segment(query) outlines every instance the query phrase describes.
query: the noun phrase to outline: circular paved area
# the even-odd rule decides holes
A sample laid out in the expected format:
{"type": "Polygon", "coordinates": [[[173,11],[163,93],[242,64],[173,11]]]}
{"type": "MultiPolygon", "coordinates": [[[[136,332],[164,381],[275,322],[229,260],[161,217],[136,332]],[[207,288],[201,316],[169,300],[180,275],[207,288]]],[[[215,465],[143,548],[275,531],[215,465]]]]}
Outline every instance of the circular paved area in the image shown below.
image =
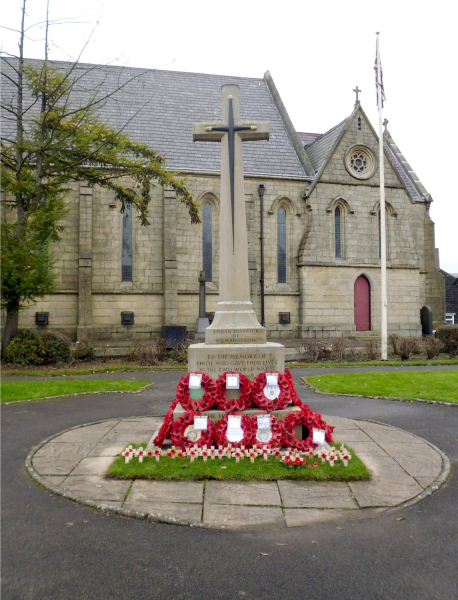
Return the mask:
{"type": "Polygon", "coordinates": [[[401,430],[373,422],[326,416],[325,420],[335,427],[334,440],[351,447],[366,464],[372,473],[372,481],[350,482],[299,482],[284,480],[276,482],[236,482],[216,481],[200,482],[124,481],[104,478],[105,472],[128,443],[147,443],[161,422],[161,417],[143,417],[111,420],[78,427],[52,437],[28,455],[26,465],[33,477],[44,486],[61,495],[78,502],[124,515],[156,521],[219,528],[240,528],[266,526],[293,527],[323,520],[366,517],[385,510],[417,501],[436,490],[445,480],[450,470],[448,459],[436,448],[424,440],[401,430]]]}

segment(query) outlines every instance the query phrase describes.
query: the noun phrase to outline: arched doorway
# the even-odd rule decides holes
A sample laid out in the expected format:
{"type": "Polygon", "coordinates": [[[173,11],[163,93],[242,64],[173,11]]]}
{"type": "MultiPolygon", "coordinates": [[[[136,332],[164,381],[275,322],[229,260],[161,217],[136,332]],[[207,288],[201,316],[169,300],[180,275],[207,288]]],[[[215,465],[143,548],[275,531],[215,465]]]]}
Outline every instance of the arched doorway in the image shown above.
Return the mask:
{"type": "Polygon", "coordinates": [[[432,309],[428,306],[423,306],[421,309],[420,314],[422,330],[422,335],[433,335],[433,316],[432,309]]]}
{"type": "Polygon", "coordinates": [[[370,301],[370,284],[367,278],[363,274],[356,279],[354,286],[354,320],[357,331],[369,331],[371,328],[371,323],[370,314],[371,310],[370,301]]]}

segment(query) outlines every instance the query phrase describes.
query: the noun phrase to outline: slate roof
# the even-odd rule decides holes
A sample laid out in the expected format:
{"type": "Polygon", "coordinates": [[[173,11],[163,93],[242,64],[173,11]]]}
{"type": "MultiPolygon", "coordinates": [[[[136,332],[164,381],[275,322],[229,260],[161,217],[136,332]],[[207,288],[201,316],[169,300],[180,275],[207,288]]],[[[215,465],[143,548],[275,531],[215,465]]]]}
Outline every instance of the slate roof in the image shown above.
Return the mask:
{"type": "Polygon", "coordinates": [[[318,137],[309,145],[305,149],[315,171],[318,172],[320,168],[325,161],[332,149],[335,143],[347,121],[346,119],[325,133],[318,137]]]}
{"type": "Polygon", "coordinates": [[[296,133],[304,146],[305,147],[310,144],[323,134],[314,133],[298,132],[296,133]]]}
{"type": "Polygon", "coordinates": [[[395,153],[388,142],[384,140],[384,150],[397,173],[400,178],[406,187],[409,193],[414,200],[420,200],[424,198],[419,192],[406,172],[403,167],[395,153]]]}
{"type": "MultiPolygon", "coordinates": [[[[264,80],[259,79],[157,70],[148,70],[125,67],[78,64],[72,76],[78,79],[72,98],[73,104],[84,103],[94,93],[98,98],[115,91],[120,84],[126,86],[96,107],[100,114],[114,128],[125,127],[124,132],[134,140],[148,145],[165,156],[168,168],[178,171],[220,172],[220,143],[192,142],[192,122],[217,121],[221,118],[221,85],[229,83],[239,84],[241,117],[244,121],[253,119],[269,121],[271,128],[270,141],[243,142],[244,173],[249,174],[302,178],[306,176],[275,103],[264,80]]],[[[2,100],[14,93],[14,86],[2,77],[2,100]]],[[[12,124],[2,113],[2,137],[12,136],[12,124]]],[[[12,77],[15,72],[2,61],[2,70],[12,77]]],[[[72,63],[55,62],[57,68],[68,69],[72,63]]]]}

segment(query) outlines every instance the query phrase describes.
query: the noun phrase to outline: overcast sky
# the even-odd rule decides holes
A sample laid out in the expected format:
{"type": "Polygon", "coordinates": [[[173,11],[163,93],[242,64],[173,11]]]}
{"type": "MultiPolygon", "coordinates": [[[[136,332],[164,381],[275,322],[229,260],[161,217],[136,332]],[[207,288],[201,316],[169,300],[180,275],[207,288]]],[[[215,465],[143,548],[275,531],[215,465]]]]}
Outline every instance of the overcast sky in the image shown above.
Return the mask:
{"type": "MultiPolygon", "coordinates": [[[[51,57],[58,60],[75,60],[94,26],[98,22],[82,58],[84,62],[117,64],[130,66],[261,78],[266,70],[270,71],[297,131],[323,133],[347,117],[353,109],[355,95],[352,90],[357,84],[362,90],[361,103],[377,131],[378,123],[374,83],[375,32],[379,30],[386,99],[384,112],[392,136],[433,198],[431,216],[436,225],[436,246],[440,248],[441,268],[458,274],[458,197],[455,179],[458,162],[456,103],[457,44],[456,39],[456,4],[450,0],[405,0],[357,3],[328,0],[323,2],[248,0],[217,1],[147,0],[50,0],[51,19],[70,18],[80,23],[56,26],[51,29],[51,57]]],[[[2,6],[2,24],[15,29],[19,26],[21,0],[10,0],[2,6]]],[[[28,0],[27,7],[29,25],[44,20],[46,1],[28,0]]],[[[37,59],[43,56],[43,42],[27,41],[26,56],[37,59]]],[[[2,49],[16,52],[17,35],[2,30],[2,49]]],[[[39,41],[44,31],[34,27],[29,33],[39,41]]]]}

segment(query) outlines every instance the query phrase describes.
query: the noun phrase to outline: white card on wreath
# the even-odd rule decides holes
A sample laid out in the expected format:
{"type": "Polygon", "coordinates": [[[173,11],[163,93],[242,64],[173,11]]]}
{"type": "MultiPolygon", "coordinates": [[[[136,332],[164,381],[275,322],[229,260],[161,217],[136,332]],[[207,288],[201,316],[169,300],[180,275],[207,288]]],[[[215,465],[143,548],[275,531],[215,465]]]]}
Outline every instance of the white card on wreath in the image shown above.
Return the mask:
{"type": "Polygon", "coordinates": [[[237,443],[243,439],[244,434],[241,425],[241,416],[233,415],[228,415],[228,424],[226,434],[227,439],[231,442],[237,443]]]}
{"type": "Polygon", "coordinates": [[[257,415],[257,428],[260,429],[270,429],[271,425],[270,422],[270,415],[257,415]]]}
{"type": "Polygon", "coordinates": [[[191,373],[189,377],[189,388],[192,389],[200,389],[202,386],[202,374],[195,373],[191,373]]]}
{"type": "Polygon", "coordinates": [[[325,430],[313,428],[313,443],[320,444],[324,444],[325,442],[325,430]]]}
{"type": "Polygon", "coordinates": [[[278,384],[278,374],[276,373],[266,373],[266,385],[269,386],[277,386],[278,384]]]}
{"type": "Polygon", "coordinates": [[[206,416],[195,416],[194,419],[194,429],[197,430],[201,430],[199,431],[206,430],[208,427],[208,417],[206,416]]]}
{"type": "Polygon", "coordinates": [[[240,389],[239,379],[239,375],[237,374],[228,374],[226,377],[226,389],[236,389],[234,390],[240,389]]]}

